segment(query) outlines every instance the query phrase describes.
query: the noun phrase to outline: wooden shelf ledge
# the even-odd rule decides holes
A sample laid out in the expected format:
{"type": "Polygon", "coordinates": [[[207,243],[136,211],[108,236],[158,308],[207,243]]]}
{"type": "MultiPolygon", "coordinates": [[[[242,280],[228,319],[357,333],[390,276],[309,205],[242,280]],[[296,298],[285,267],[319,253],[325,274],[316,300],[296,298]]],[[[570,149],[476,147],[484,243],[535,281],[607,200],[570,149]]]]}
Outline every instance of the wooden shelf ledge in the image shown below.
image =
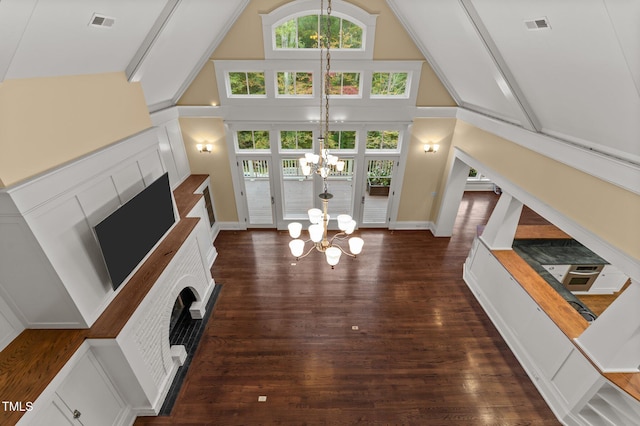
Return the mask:
{"type": "Polygon", "coordinates": [[[194,192],[205,182],[209,175],[203,174],[194,174],[185,179],[174,191],[174,197],[179,214],[182,219],[188,214],[203,196],[202,194],[195,194],[194,192]]]}

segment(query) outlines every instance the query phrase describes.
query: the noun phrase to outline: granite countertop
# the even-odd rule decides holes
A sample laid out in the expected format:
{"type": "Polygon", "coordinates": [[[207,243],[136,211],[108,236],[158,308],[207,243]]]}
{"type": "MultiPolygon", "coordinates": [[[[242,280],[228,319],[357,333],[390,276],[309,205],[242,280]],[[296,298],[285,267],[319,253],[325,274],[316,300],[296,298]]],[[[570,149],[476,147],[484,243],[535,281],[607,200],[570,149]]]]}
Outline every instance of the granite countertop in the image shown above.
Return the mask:
{"type": "Polygon", "coordinates": [[[542,239],[521,239],[513,241],[513,250],[521,256],[537,273],[569,303],[589,321],[595,319],[596,315],[551,274],[541,265],[594,264],[608,264],[605,260],[575,240],[571,239],[556,239],[552,240],[542,239]]]}
{"type": "Polygon", "coordinates": [[[608,262],[575,240],[571,239],[521,239],[514,241],[513,247],[525,251],[539,263],[543,265],[553,265],[572,264],[576,265],[593,264],[608,264],[608,262]]]}

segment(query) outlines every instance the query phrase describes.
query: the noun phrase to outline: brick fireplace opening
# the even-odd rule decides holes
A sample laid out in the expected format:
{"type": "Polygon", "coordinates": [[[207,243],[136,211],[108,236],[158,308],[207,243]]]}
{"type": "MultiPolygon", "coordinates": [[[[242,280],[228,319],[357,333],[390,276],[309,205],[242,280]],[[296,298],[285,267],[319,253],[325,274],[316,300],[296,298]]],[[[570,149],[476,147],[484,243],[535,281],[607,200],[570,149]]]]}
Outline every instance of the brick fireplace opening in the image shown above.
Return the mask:
{"type": "Polygon", "coordinates": [[[197,299],[193,291],[189,288],[185,288],[181,291],[173,305],[170,321],[169,340],[171,346],[180,345],[184,346],[186,353],[186,358],[183,364],[178,370],[167,395],[160,411],[159,415],[169,415],[172,409],[181,386],[187,372],[196,349],[201,338],[207,323],[213,311],[214,306],[221,289],[221,285],[216,284],[206,306],[204,318],[200,319],[194,319],[190,310],[191,306],[197,299]]]}

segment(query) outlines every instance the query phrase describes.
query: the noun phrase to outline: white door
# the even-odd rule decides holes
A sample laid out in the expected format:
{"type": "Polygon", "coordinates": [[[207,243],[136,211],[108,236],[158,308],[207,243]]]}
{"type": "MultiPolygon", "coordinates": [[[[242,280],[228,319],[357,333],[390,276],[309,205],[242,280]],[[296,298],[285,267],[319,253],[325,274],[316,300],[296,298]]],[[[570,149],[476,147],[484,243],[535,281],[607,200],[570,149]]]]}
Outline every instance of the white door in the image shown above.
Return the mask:
{"type": "Polygon", "coordinates": [[[274,201],[272,186],[272,177],[270,160],[266,158],[240,158],[238,163],[239,165],[239,172],[242,178],[243,186],[242,194],[245,201],[245,209],[246,215],[244,219],[248,227],[271,227],[275,224],[274,201]]]}
{"type": "MultiPolygon", "coordinates": [[[[329,205],[328,212],[331,218],[335,219],[340,214],[347,214],[353,216],[354,212],[354,159],[341,158],[345,163],[344,171],[340,172],[334,171],[331,176],[327,179],[327,191],[335,196],[330,200],[329,205]]],[[[331,221],[333,225],[337,222],[331,221]]],[[[316,207],[320,208],[321,204],[316,207]]]]}
{"type": "Polygon", "coordinates": [[[386,227],[389,221],[389,211],[394,193],[393,188],[394,173],[397,162],[396,158],[365,157],[366,168],[362,185],[363,189],[361,201],[361,216],[359,222],[360,226],[371,227],[386,227]]]}
{"type": "Polygon", "coordinates": [[[305,220],[308,216],[308,210],[315,207],[318,191],[314,184],[315,176],[305,177],[298,166],[298,159],[294,158],[280,159],[280,171],[282,190],[282,223],[286,225],[290,221],[298,221],[305,220]]]}

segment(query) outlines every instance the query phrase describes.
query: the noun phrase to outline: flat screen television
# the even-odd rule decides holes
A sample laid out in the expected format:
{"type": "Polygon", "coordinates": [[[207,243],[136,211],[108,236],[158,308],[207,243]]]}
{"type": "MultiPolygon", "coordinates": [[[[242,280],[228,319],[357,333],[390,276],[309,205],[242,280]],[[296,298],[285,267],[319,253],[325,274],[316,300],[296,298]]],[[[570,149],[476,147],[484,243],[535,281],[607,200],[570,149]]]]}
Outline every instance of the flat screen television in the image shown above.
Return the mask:
{"type": "Polygon", "coordinates": [[[94,228],[111,281],[114,291],[118,288],[175,222],[175,218],[168,173],[165,174],[152,183],[110,215],[100,222],[94,228]]]}

